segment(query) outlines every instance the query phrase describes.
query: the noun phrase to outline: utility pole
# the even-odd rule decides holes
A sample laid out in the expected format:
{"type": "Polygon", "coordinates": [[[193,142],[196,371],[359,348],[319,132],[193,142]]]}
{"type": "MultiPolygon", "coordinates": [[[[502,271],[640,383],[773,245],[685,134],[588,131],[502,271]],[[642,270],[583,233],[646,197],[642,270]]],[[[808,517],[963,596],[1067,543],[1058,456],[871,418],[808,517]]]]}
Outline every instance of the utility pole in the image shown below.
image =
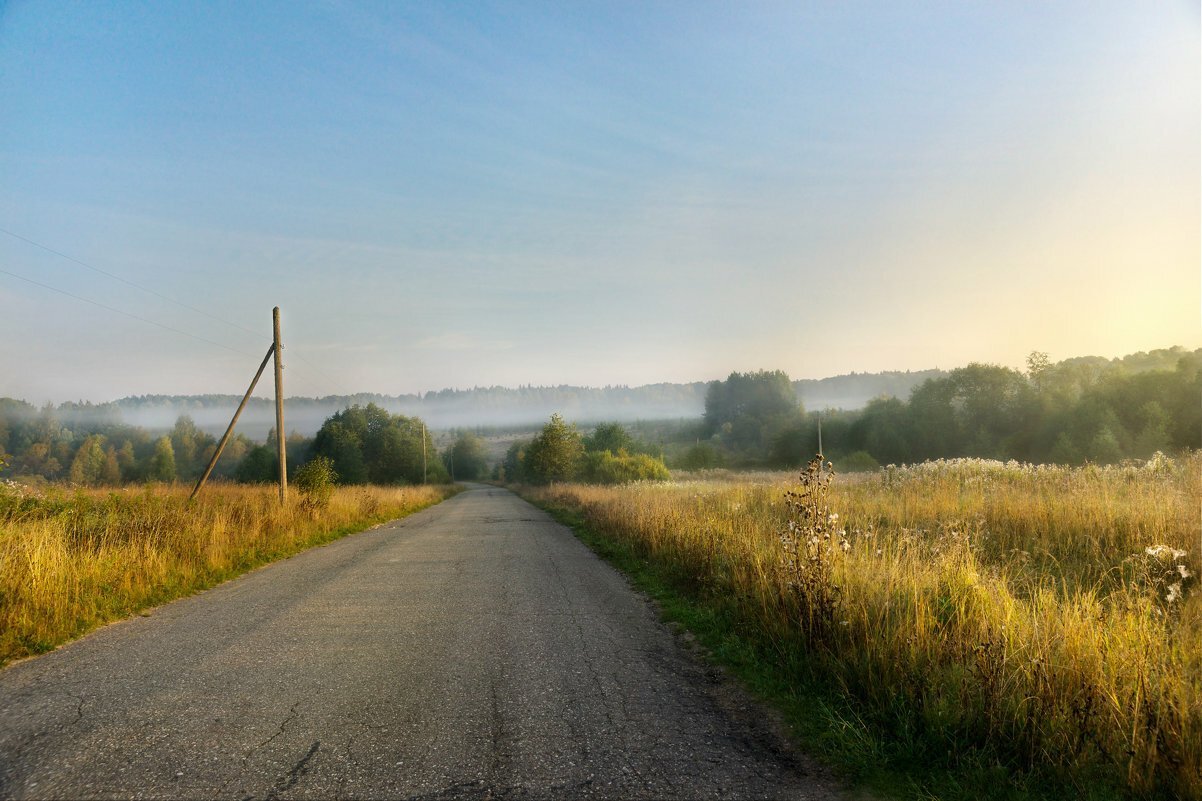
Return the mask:
{"type": "Polygon", "coordinates": [[[818,435],[818,454],[820,458],[823,458],[822,433],[822,411],[817,411],[818,435]]]}
{"type": "Polygon", "coordinates": [[[283,407],[283,367],[281,359],[280,310],[278,306],[273,308],[273,338],[276,414],[277,447],[279,464],[279,496],[281,504],[286,503],[287,495],[287,475],[286,452],[283,407]]]}
{"type": "Polygon", "coordinates": [[[423,419],[423,439],[422,443],[423,447],[422,449],[423,461],[423,486],[427,481],[427,457],[426,440],[427,434],[425,421],[423,419]]]}

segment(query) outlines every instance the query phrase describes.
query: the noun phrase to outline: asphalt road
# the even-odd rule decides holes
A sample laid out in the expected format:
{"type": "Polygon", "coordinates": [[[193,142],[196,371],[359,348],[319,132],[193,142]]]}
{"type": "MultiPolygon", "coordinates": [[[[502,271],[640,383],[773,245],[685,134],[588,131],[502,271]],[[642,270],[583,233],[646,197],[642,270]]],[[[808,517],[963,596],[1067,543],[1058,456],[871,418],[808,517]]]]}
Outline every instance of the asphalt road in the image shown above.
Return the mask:
{"type": "Polygon", "coordinates": [[[777,735],[765,716],[664,626],[649,603],[550,517],[503,489],[477,486],[431,509],[291,558],[0,671],[0,798],[290,798],[836,798],[835,783],[811,771],[777,735]]]}

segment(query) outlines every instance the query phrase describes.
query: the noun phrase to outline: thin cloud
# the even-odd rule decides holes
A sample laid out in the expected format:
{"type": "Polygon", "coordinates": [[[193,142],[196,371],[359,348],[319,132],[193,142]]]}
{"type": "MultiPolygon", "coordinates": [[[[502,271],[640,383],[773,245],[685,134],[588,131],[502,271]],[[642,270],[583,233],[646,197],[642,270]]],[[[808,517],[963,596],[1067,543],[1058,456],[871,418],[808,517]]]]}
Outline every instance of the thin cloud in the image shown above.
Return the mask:
{"type": "Polygon", "coordinates": [[[514,348],[514,343],[505,340],[487,339],[465,332],[447,332],[439,335],[423,338],[413,345],[415,349],[427,350],[446,351],[488,350],[506,350],[514,348]]]}

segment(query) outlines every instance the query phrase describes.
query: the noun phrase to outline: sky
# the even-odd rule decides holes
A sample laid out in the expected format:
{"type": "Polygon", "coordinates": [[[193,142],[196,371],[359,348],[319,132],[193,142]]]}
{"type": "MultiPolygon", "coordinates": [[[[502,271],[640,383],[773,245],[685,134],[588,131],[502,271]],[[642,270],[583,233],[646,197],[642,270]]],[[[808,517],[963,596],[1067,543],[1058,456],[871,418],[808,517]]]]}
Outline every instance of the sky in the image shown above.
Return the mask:
{"type": "Polygon", "coordinates": [[[286,394],[403,393],[487,385],[627,385],[720,378],[735,370],[783,369],[796,379],[886,369],[950,368],[981,360],[1020,368],[1032,349],[1062,358],[1202,344],[1200,32],[1198,3],[1065,3],[355,2],[0,2],[0,394],[40,402],[154,394],[242,393],[271,339],[271,307],[282,307],[286,394]]]}

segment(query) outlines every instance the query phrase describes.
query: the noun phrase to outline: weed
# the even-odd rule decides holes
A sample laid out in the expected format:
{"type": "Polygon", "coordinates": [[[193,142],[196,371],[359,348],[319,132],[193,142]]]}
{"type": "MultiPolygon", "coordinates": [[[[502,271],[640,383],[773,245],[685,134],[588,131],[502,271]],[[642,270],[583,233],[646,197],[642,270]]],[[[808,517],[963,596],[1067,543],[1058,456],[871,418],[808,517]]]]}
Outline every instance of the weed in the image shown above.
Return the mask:
{"type": "Polygon", "coordinates": [[[914,796],[930,792],[1003,797],[1045,789],[1048,796],[1172,798],[1202,797],[1202,594],[1196,590],[1201,551],[1198,510],[1202,502],[1202,454],[1106,467],[1070,468],[963,459],[884,469],[831,482],[827,465],[810,463],[798,486],[779,473],[608,488],[568,484],[526,491],[533,501],[566,509],[673,580],[676,590],[729,623],[787,687],[823,686],[832,706],[849,707],[876,740],[886,767],[916,775],[914,796]]]}

